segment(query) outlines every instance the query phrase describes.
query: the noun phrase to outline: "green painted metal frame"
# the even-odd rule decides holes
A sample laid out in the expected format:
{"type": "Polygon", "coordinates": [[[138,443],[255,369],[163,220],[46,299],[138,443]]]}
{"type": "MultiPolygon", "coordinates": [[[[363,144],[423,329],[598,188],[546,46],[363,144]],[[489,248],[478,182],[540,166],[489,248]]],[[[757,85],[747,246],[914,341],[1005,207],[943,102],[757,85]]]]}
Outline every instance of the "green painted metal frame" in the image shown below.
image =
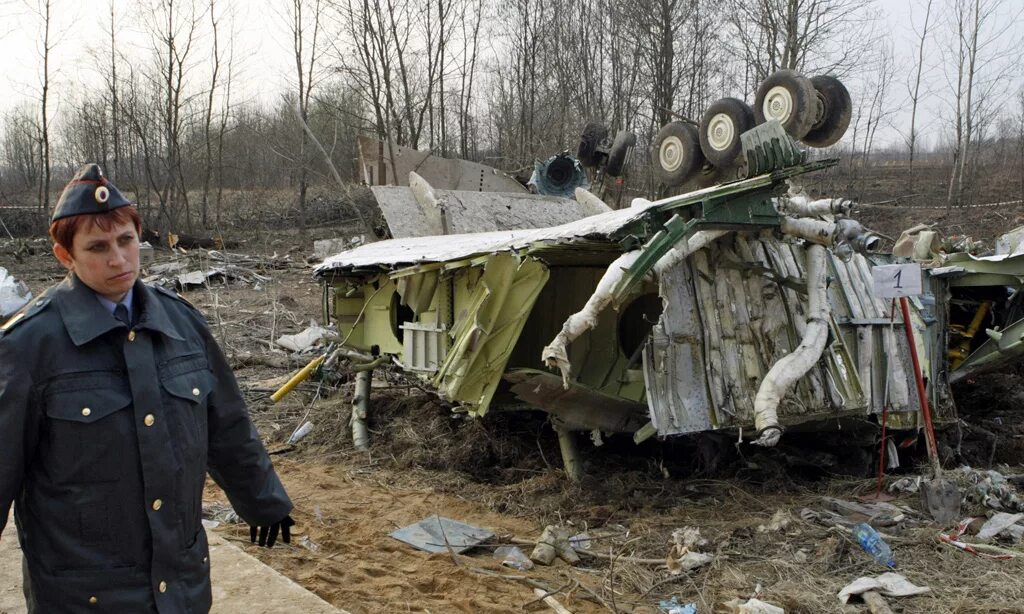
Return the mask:
{"type": "Polygon", "coordinates": [[[787,188],[786,180],[798,175],[830,167],[838,163],[838,159],[827,159],[777,170],[771,173],[721,186],[715,190],[689,194],[667,199],[655,209],[654,216],[671,216],[642,247],[643,252],[613,291],[616,297],[623,297],[652,269],[657,261],[675,246],[699,230],[746,230],[777,227],[782,219],[772,204],[771,199],[782,195],[787,188]]]}

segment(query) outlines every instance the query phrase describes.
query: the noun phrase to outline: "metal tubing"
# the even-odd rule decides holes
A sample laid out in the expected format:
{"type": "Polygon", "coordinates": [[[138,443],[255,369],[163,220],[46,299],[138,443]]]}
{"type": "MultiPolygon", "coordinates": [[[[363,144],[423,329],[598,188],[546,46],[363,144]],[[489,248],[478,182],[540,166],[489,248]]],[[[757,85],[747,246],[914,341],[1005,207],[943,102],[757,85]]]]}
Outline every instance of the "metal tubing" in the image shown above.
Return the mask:
{"type": "Polygon", "coordinates": [[[575,433],[567,428],[555,426],[558,437],[565,473],[571,481],[577,482],[581,479],[582,473],[575,433]]]}
{"type": "Polygon", "coordinates": [[[369,447],[369,433],[366,422],[368,414],[370,393],[372,380],[372,369],[356,372],[354,395],[352,405],[351,423],[353,442],[356,449],[366,451],[369,447]]]}
{"type": "Polygon", "coordinates": [[[279,389],[270,396],[271,400],[276,403],[295,388],[298,384],[305,380],[323,363],[327,356],[322,355],[315,358],[302,368],[279,389]]]}

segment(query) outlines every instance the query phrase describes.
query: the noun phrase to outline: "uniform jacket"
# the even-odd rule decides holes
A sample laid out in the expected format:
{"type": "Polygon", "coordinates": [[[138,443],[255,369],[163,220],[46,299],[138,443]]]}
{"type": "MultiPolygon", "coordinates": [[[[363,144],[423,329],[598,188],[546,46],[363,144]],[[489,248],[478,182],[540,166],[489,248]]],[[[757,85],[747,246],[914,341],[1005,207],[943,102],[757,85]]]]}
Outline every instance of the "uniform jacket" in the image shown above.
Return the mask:
{"type": "Polygon", "coordinates": [[[137,282],[134,287],[135,314],[131,330],[107,312],[89,288],[72,274],[25,309],[0,332],[0,534],[5,526],[12,501],[24,558],[26,600],[31,613],[178,613],[207,612],[211,604],[208,547],[201,521],[201,500],[207,471],[224,490],[241,518],[255,526],[279,522],[293,507],[250,420],[232,372],[200,313],[173,293],[137,282]]]}

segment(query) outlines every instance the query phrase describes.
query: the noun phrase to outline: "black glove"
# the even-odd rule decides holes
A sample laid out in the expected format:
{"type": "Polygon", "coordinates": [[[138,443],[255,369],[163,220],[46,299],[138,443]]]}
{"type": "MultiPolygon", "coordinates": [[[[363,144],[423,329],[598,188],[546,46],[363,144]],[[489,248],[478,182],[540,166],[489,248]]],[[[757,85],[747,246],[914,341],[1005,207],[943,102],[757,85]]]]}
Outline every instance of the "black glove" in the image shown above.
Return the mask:
{"type": "Polygon", "coordinates": [[[295,524],[290,515],[286,515],[282,520],[269,526],[263,526],[259,527],[250,525],[250,538],[252,543],[257,543],[257,532],[258,534],[258,546],[272,547],[275,543],[280,532],[282,540],[286,544],[290,544],[290,527],[295,524]]]}

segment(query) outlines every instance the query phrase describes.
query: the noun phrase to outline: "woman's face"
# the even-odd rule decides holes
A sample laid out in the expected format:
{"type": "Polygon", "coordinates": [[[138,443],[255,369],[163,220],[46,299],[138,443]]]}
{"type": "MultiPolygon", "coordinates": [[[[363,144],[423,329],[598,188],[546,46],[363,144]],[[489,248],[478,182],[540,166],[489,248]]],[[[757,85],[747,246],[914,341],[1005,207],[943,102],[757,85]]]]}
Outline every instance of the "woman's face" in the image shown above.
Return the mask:
{"type": "Polygon", "coordinates": [[[119,302],[133,285],[139,274],[139,237],[133,222],[129,221],[112,227],[110,231],[104,231],[94,224],[85,224],[75,234],[70,252],[58,244],[54,245],[54,253],[58,260],[70,271],[74,272],[79,279],[101,296],[113,302],[119,302]]]}

